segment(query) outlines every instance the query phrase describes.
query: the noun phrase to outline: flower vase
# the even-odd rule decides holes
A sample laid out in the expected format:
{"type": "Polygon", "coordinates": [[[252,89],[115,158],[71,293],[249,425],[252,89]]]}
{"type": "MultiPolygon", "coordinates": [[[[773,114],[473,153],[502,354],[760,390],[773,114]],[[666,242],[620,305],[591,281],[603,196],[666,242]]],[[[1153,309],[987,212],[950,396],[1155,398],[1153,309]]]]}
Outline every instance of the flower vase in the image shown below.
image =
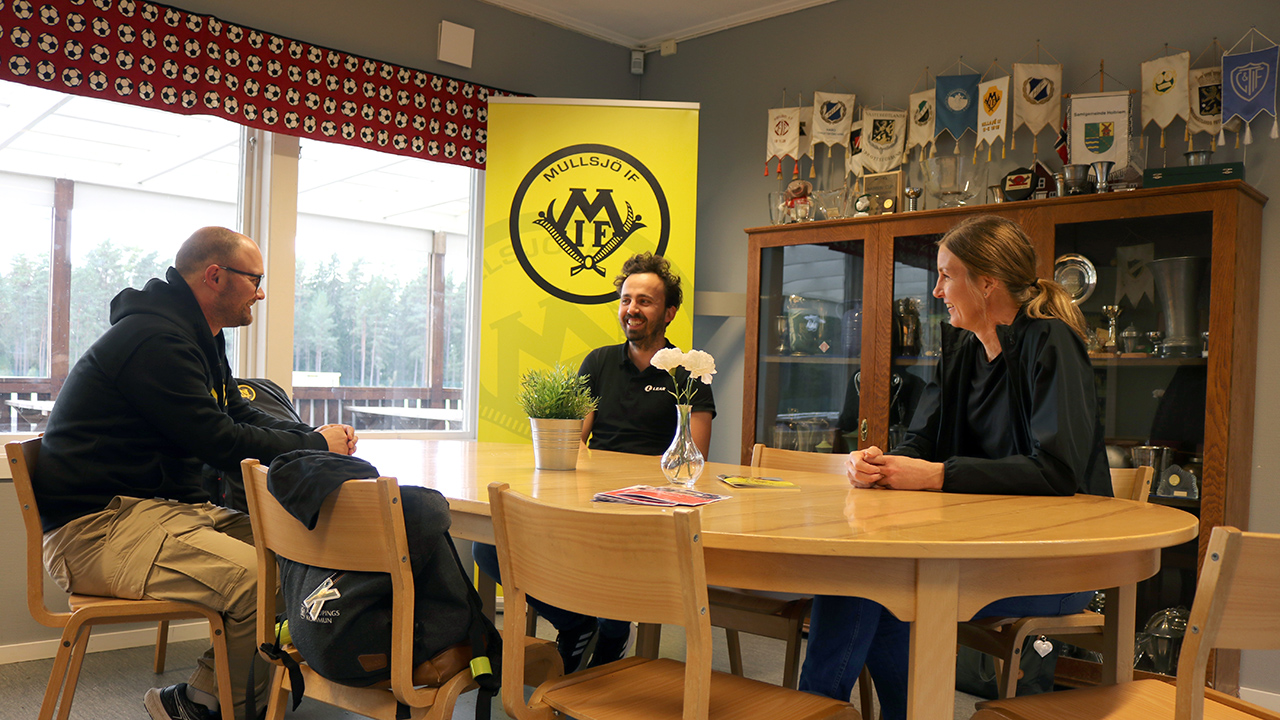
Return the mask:
{"type": "Polygon", "coordinates": [[[704,457],[694,442],[692,436],[690,419],[691,405],[679,403],[676,407],[678,414],[678,425],[673,441],[661,458],[662,471],[670,483],[689,487],[693,486],[702,473],[705,463],[704,457]]]}

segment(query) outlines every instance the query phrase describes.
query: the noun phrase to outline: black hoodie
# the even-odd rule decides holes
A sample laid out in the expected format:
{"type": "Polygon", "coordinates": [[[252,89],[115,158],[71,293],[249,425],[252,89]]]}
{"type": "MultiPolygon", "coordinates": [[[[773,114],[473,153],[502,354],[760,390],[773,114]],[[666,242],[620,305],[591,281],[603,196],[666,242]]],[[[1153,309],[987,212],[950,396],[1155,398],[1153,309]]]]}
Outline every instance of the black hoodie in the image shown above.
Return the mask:
{"type": "Polygon", "coordinates": [[[250,456],[268,464],[276,455],[295,449],[327,449],[327,441],[308,426],[278,419],[255,409],[241,397],[226,361],[223,333],[214,334],[184,278],[171,266],[165,280],[151,279],[142,290],[125,289],[111,301],[110,327],[74,365],[51,413],[33,480],[46,533],[75,519],[102,510],[116,496],[171,499],[195,504],[211,499],[201,485],[201,462],[230,473],[240,473],[239,461],[250,456]]]}

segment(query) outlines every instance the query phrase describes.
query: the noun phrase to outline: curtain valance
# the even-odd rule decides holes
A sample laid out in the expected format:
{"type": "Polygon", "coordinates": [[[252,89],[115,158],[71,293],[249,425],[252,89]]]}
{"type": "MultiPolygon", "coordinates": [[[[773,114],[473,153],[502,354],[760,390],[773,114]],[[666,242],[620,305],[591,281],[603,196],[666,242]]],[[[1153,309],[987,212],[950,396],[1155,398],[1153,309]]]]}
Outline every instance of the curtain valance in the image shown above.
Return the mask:
{"type": "Polygon", "coordinates": [[[184,113],[216,115],[251,127],[484,169],[486,155],[487,98],[507,92],[333,50],[154,3],[121,0],[0,0],[0,78],[38,87],[184,113]]]}

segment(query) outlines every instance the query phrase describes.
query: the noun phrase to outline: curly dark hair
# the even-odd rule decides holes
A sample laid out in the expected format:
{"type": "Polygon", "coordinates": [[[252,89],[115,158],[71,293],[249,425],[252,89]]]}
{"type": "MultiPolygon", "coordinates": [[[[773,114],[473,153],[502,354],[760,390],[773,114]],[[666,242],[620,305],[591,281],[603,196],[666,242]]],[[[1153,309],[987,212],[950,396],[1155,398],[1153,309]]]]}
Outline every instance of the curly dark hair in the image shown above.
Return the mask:
{"type": "Polygon", "coordinates": [[[651,273],[657,275],[663,282],[665,290],[665,307],[679,308],[682,304],[683,294],[681,287],[681,278],[670,271],[670,263],[665,257],[645,252],[633,256],[625,262],[620,273],[614,280],[615,287],[620,291],[625,281],[630,275],[642,273],[651,273]]]}

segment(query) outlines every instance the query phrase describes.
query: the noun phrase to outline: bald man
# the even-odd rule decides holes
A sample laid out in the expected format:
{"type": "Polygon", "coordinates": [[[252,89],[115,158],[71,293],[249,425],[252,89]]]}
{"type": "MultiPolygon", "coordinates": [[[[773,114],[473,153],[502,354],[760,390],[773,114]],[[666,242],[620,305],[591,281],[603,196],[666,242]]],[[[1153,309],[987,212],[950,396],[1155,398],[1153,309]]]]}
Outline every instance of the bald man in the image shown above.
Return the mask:
{"type": "MultiPolygon", "coordinates": [[[[203,463],[238,476],[240,460],[250,456],[268,464],[277,455],[300,448],[352,453],[357,440],[351,426],[329,425],[317,429],[268,416],[242,400],[226,359],[223,330],[251,324],[254,305],[262,299],[263,257],[252,239],[222,227],[208,227],[196,231],[180,248],[164,279],[151,279],[142,290],[124,289],[111,301],[110,328],[80,358],[70,372],[49,419],[34,479],[44,532],[44,560],[51,575],[66,591],[92,595],[183,600],[212,608],[224,614],[236,719],[242,720],[249,663],[255,655],[256,561],[248,515],[211,504],[200,478],[203,463]]],[[[219,709],[212,650],[208,651],[187,683],[147,691],[143,703],[153,719],[201,720],[219,709]]],[[[265,692],[268,673],[259,672],[259,693],[265,692]]]]}

